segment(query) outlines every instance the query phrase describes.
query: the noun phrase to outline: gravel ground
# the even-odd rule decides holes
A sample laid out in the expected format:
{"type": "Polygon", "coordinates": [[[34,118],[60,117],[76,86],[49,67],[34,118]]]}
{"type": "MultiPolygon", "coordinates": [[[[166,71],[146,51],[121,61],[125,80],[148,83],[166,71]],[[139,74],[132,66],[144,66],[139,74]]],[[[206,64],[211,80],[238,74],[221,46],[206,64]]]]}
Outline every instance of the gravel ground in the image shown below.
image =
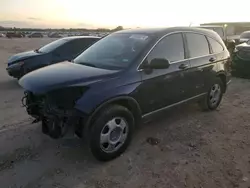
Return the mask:
{"type": "Polygon", "coordinates": [[[203,112],[195,105],[186,105],[170,110],[139,126],[131,145],[122,156],[108,163],[102,163],[97,161],[92,157],[85,144],[80,139],[73,139],[53,140],[42,134],[40,130],[40,124],[31,124],[31,120],[19,103],[23,93],[16,80],[8,76],[5,70],[7,60],[9,56],[15,53],[36,48],[51,41],[51,39],[0,39],[0,139],[0,183],[3,188],[103,188],[121,188],[125,187],[134,188],[149,188],[153,187],[166,188],[232,188],[236,187],[243,188],[250,188],[250,130],[249,126],[250,118],[250,81],[234,78],[218,110],[213,112],[203,112]]]}

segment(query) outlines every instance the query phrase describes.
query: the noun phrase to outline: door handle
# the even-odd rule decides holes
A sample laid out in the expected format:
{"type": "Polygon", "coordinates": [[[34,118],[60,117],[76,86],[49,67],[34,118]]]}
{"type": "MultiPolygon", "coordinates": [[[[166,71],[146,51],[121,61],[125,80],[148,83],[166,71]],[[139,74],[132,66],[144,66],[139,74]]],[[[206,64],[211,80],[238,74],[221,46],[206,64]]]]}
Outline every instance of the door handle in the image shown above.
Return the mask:
{"type": "Polygon", "coordinates": [[[188,68],[188,64],[181,64],[179,67],[179,69],[184,69],[188,68]]]}
{"type": "Polygon", "coordinates": [[[217,61],[216,60],[216,58],[214,57],[212,57],[208,60],[211,62],[217,61]]]}

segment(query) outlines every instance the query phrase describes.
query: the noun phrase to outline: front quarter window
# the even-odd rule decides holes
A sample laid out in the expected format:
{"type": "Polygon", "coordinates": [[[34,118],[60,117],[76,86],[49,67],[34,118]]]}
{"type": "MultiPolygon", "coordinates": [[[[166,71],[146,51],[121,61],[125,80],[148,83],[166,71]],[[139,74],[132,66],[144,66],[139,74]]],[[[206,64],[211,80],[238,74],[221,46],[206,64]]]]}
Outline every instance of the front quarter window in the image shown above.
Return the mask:
{"type": "Polygon", "coordinates": [[[74,60],[74,63],[82,64],[100,68],[109,69],[123,69],[129,66],[135,59],[143,50],[149,42],[151,38],[147,35],[141,34],[117,33],[119,34],[112,34],[102,39],[94,44],[81,54],[74,60]]]}

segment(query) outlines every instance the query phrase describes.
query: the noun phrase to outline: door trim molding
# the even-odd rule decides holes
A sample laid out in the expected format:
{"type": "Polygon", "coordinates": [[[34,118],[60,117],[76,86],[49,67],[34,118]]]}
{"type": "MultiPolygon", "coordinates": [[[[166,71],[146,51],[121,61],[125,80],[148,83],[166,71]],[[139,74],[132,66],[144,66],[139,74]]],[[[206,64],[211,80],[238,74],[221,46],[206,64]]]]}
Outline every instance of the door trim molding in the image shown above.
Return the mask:
{"type": "Polygon", "coordinates": [[[153,111],[145,114],[141,116],[143,117],[141,118],[145,118],[146,117],[154,114],[165,110],[178,105],[185,103],[189,101],[203,96],[207,94],[208,93],[203,93],[195,96],[181,101],[170,105],[164,107],[153,111]]]}

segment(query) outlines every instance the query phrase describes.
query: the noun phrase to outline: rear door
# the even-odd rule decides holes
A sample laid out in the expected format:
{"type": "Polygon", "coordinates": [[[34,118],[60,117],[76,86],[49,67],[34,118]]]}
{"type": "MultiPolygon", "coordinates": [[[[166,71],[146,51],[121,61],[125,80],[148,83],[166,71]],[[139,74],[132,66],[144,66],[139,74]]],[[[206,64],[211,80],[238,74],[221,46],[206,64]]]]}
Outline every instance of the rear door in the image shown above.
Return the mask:
{"type": "Polygon", "coordinates": [[[222,42],[218,41],[214,38],[207,36],[207,38],[209,42],[211,48],[211,52],[212,56],[216,61],[215,60],[218,70],[225,70],[230,76],[231,66],[231,62],[230,55],[227,50],[221,43],[222,42]]]}
{"type": "Polygon", "coordinates": [[[192,91],[188,92],[191,95],[198,95],[202,93],[206,92],[209,86],[209,80],[216,75],[216,63],[217,59],[215,54],[212,54],[212,52],[206,36],[202,34],[197,33],[187,32],[185,35],[186,42],[186,46],[188,50],[188,56],[190,61],[191,67],[190,72],[193,74],[189,74],[189,79],[192,80],[192,87],[188,88],[192,91]]]}

